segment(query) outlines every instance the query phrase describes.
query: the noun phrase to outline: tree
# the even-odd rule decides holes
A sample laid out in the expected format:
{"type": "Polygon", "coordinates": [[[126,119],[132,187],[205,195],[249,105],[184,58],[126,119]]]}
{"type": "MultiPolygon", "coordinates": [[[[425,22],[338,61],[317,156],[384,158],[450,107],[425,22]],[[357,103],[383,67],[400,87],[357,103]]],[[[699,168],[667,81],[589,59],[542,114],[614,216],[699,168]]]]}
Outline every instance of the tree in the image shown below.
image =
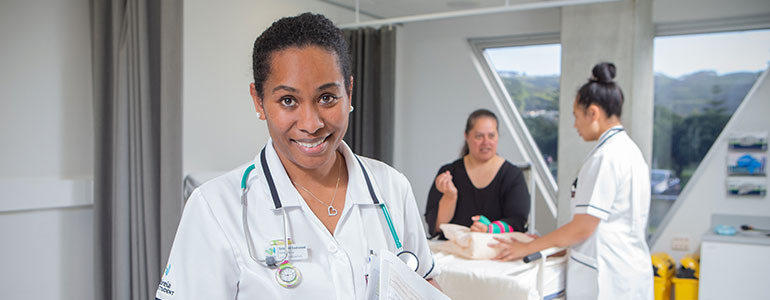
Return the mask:
{"type": "Polygon", "coordinates": [[[716,84],[712,86],[712,100],[708,101],[708,105],[702,109],[705,114],[721,114],[725,113],[727,109],[724,106],[725,100],[720,96],[721,90],[720,86],[716,84]]]}
{"type": "Polygon", "coordinates": [[[713,111],[700,114],[694,114],[685,118],[679,125],[675,127],[672,137],[672,152],[674,159],[677,163],[673,167],[680,176],[682,171],[685,167],[695,167],[703,158],[714,142],[729,119],[730,115],[713,111]]]}
{"type": "Polygon", "coordinates": [[[667,108],[661,105],[656,105],[654,114],[653,145],[653,156],[652,167],[658,169],[663,169],[682,170],[677,166],[677,162],[673,158],[673,132],[682,121],[682,117],[674,113],[667,108]]]}
{"type": "Polygon", "coordinates": [[[530,132],[531,135],[534,139],[544,158],[551,156],[555,162],[557,160],[558,126],[558,121],[549,119],[543,116],[524,118],[525,123],[530,132]]]}

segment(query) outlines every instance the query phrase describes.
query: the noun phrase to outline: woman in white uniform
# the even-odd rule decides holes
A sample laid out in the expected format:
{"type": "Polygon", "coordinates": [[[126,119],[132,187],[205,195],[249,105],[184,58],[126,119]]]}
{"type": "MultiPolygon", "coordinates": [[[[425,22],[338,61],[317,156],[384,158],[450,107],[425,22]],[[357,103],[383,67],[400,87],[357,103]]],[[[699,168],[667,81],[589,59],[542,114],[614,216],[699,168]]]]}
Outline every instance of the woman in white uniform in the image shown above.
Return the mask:
{"type": "Polygon", "coordinates": [[[254,83],[249,87],[259,119],[266,121],[271,138],[252,161],[198,187],[187,202],[156,297],[162,299],[363,299],[368,279],[367,267],[371,252],[384,249],[394,253],[405,251],[406,257],[417,258],[416,273],[431,282],[437,274],[410,185],[403,175],[381,162],[355,155],[342,140],[347,129],[353,80],[347,46],[341,31],[323,16],[306,13],[277,21],[256,39],[253,54],[254,83]]]}
{"type": "Polygon", "coordinates": [[[567,274],[567,298],[571,300],[580,299],[653,299],[653,277],[650,256],[645,236],[650,200],[649,169],[639,149],[624,130],[620,122],[623,94],[619,86],[613,81],[616,69],[613,63],[599,63],[592,69],[593,76],[579,91],[573,106],[574,126],[585,141],[599,141],[585,159],[579,173],[572,186],[571,201],[572,220],[551,233],[527,243],[498,239],[500,243],[489,245],[500,249],[498,260],[513,260],[552,247],[570,247],[567,274]]]}

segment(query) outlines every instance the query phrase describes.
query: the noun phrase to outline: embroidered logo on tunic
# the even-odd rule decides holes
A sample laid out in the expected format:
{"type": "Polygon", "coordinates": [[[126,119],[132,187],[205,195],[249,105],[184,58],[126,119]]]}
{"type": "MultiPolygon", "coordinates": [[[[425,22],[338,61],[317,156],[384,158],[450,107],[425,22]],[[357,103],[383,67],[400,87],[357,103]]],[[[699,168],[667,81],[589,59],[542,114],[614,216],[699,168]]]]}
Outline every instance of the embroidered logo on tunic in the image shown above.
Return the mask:
{"type": "Polygon", "coordinates": [[[171,267],[170,262],[165,269],[164,273],[164,277],[160,283],[158,289],[159,292],[172,296],[174,295],[175,291],[173,290],[171,281],[166,278],[165,277],[166,276],[168,276],[171,270],[171,267]]]}

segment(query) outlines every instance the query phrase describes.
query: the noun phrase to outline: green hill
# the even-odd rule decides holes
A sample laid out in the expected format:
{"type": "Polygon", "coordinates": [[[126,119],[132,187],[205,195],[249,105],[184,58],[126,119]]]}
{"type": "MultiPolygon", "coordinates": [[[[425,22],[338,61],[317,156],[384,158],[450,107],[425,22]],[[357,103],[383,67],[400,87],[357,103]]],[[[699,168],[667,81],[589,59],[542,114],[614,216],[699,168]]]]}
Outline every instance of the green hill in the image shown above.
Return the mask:
{"type": "Polygon", "coordinates": [[[513,72],[499,74],[504,85],[514,102],[520,112],[526,112],[540,110],[549,110],[558,111],[559,86],[560,77],[556,75],[548,76],[531,76],[523,75],[513,72]]]}
{"type": "MultiPolygon", "coordinates": [[[[762,72],[740,72],[720,75],[713,71],[702,71],[674,78],[661,74],[655,74],[655,114],[652,168],[673,169],[682,179],[683,187],[691,173],[711,146],[721,130],[751,88],[762,72]]],[[[531,76],[515,72],[499,72],[500,77],[543,155],[547,160],[554,175],[556,174],[559,91],[559,76],[531,76]]],[[[569,116],[569,111],[561,115],[569,116]]]]}
{"type": "Polygon", "coordinates": [[[715,107],[723,109],[726,113],[731,114],[735,111],[759,76],[762,72],[743,72],[720,75],[713,71],[702,71],[676,78],[672,78],[662,74],[655,74],[655,105],[664,107],[675,114],[682,116],[704,112],[704,109],[714,108],[715,104],[720,104],[715,107]]]}

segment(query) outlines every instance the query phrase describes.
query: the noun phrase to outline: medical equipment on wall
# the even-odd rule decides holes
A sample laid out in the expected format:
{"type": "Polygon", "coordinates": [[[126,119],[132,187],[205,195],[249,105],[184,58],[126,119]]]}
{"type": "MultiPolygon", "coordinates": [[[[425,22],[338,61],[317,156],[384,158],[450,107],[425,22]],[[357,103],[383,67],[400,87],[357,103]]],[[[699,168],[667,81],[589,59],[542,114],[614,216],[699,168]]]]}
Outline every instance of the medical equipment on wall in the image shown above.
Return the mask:
{"type": "Polygon", "coordinates": [[[767,194],[767,183],[765,177],[754,177],[743,176],[739,177],[727,177],[727,192],[729,196],[747,196],[762,197],[767,194]]]}
{"type": "MultiPolygon", "coordinates": [[[[288,219],[285,209],[282,205],[271,173],[268,166],[264,147],[260,155],[261,165],[276,209],[280,210],[282,214],[283,229],[284,233],[283,243],[284,253],[282,258],[276,260],[274,256],[265,256],[265,264],[270,268],[277,268],[276,273],[276,280],[282,287],[291,288],[297,286],[301,280],[301,274],[298,268],[290,263],[289,244],[291,243],[288,237],[288,219]]],[[[363,174],[371,197],[374,205],[378,205],[382,211],[398,252],[396,256],[412,269],[416,271],[419,269],[419,260],[413,252],[402,249],[403,247],[393,224],[385,203],[381,203],[376,196],[369,176],[360,159],[356,156],[358,162],[363,174]]],[[[256,254],[248,224],[247,213],[247,183],[250,173],[255,169],[255,165],[251,164],[244,172],[241,183],[241,188],[242,192],[241,196],[243,228],[247,244],[250,257],[256,262],[260,262],[256,254]]]]}
{"type": "Polygon", "coordinates": [[[766,175],[768,136],[768,132],[735,132],[730,134],[728,139],[727,170],[728,177],[726,181],[727,185],[727,195],[731,197],[739,197],[743,198],[754,197],[760,198],[767,195],[767,184],[766,175]]]}
{"type": "Polygon", "coordinates": [[[730,135],[728,139],[728,145],[729,149],[734,150],[752,150],[763,151],[767,150],[768,146],[768,132],[737,132],[730,135]]]}
{"type": "Polygon", "coordinates": [[[737,175],[762,176],[766,175],[767,154],[763,152],[751,152],[742,151],[738,152],[729,152],[727,156],[728,171],[728,175],[734,176],[737,175]]]}

